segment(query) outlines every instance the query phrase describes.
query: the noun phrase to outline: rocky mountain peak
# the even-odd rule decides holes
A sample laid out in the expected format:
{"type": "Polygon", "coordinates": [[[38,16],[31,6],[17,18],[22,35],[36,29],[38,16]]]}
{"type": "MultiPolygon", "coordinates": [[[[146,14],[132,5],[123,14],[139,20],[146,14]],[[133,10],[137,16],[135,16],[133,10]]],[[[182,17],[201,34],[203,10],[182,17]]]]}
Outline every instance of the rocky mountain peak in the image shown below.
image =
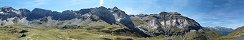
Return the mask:
{"type": "Polygon", "coordinates": [[[176,12],[162,12],[159,14],[164,15],[182,15],[180,13],[176,12]]]}
{"type": "Polygon", "coordinates": [[[52,10],[48,10],[40,8],[35,8],[31,11],[50,11],[52,10]]]}
{"type": "Polygon", "coordinates": [[[8,9],[9,10],[14,9],[14,8],[6,6],[0,8],[3,9],[1,10],[8,9]]]}
{"type": "Polygon", "coordinates": [[[107,9],[106,7],[102,6],[101,6],[96,9],[104,9],[102,10],[107,9]]]}
{"type": "Polygon", "coordinates": [[[191,30],[198,30],[202,28],[200,24],[195,21],[194,20],[187,17],[183,16],[180,14],[176,12],[162,12],[158,14],[143,15],[139,15],[133,16],[131,17],[134,23],[139,29],[152,36],[159,35],[163,35],[161,34],[167,35],[176,33],[177,34],[184,34],[185,32],[189,32],[191,30]]]}
{"type": "Polygon", "coordinates": [[[39,8],[34,8],[29,15],[28,17],[27,15],[27,20],[31,21],[34,20],[38,20],[42,18],[50,16],[50,14],[53,12],[51,10],[47,10],[39,8]]]}
{"type": "Polygon", "coordinates": [[[118,10],[118,8],[116,6],[112,9],[114,10],[118,10]]]}
{"type": "Polygon", "coordinates": [[[24,8],[22,9],[18,9],[21,11],[31,11],[29,10],[24,8]]]}
{"type": "Polygon", "coordinates": [[[5,6],[6,7],[2,7],[0,8],[1,10],[0,11],[8,13],[15,11],[15,9],[11,7],[5,6]]]}
{"type": "Polygon", "coordinates": [[[26,17],[30,15],[29,14],[32,12],[30,10],[26,9],[19,9],[19,10],[21,13],[22,17],[26,17]]]}

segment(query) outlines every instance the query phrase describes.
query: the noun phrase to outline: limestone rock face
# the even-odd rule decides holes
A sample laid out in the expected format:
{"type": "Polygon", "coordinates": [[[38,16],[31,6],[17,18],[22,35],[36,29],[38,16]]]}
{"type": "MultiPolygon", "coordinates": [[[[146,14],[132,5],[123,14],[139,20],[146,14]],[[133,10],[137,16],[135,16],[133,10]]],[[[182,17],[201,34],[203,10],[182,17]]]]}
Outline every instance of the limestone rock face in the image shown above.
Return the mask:
{"type": "Polygon", "coordinates": [[[133,21],[137,28],[138,28],[148,34],[152,36],[155,36],[163,34],[166,35],[171,35],[184,34],[185,32],[189,32],[191,30],[197,30],[202,28],[201,25],[192,19],[186,17],[176,12],[162,12],[158,14],[142,15],[144,14],[139,15],[135,15],[131,17],[133,21]]]}
{"type": "Polygon", "coordinates": [[[151,36],[144,33],[144,32],[137,28],[135,26],[130,18],[130,16],[125,13],[125,12],[121,10],[116,7],[114,7],[114,8],[110,10],[113,14],[116,20],[116,22],[118,22],[120,24],[124,25],[128,28],[135,32],[144,37],[148,37],[151,36]]]}
{"type": "Polygon", "coordinates": [[[115,18],[112,13],[113,12],[108,11],[108,9],[102,6],[91,10],[89,13],[92,15],[96,16],[100,19],[110,24],[114,24],[116,21],[115,22],[115,18]]]}
{"type": "Polygon", "coordinates": [[[111,10],[110,10],[113,14],[117,22],[118,22],[126,26],[134,27],[132,26],[134,26],[131,20],[129,15],[128,15],[123,11],[119,9],[116,7],[115,7],[111,10]]]}

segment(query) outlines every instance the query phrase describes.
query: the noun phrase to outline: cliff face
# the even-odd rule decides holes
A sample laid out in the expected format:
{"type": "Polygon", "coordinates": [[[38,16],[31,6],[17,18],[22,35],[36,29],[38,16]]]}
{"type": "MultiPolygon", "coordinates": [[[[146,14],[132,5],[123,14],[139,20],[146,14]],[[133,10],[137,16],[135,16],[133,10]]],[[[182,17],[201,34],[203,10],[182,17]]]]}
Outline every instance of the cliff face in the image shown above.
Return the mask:
{"type": "Polygon", "coordinates": [[[186,17],[176,12],[161,12],[160,14],[156,14],[144,15],[143,14],[139,15],[134,15],[131,17],[133,21],[137,28],[138,28],[146,33],[150,35],[155,36],[163,34],[168,35],[181,35],[185,33],[185,32],[189,32],[191,30],[198,30],[202,28],[197,22],[192,19],[186,17]]]}
{"type": "Polygon", "coordinates": [[[121,10],[116,7],[112,8],[106,8],[101,6],[101,7],[94,8],[82,9],[76,11],[72,10],[68,10],[61,12],[54,11],[38,8],[36,8],[31,11],[30,11],[26,9],[21,9],[17,10],[12,8],[13,7],[2,7],[0,11],[0,17],[1,21],[0,22],[1,26],[9,25],[13,24],[18,23],[29,25],[38,24],[50,26],[61,25],[59,24],[65,25],[69,24],[78,25],[97,25],[93,23],[100,22],[112,25],[120,25],[125,26],[131,30],[132,31],[141,35],[142,36],[146,37],[162,35],[169,35],[167,36],[176,35],[182,35],[190,31],[197,31],[202,28],[201,25],[192,19],[186,17],[176,12],[162,12],[158,14],[142,15],[130,15],[132,16],[127,15],[124,11],[121,10]]]}

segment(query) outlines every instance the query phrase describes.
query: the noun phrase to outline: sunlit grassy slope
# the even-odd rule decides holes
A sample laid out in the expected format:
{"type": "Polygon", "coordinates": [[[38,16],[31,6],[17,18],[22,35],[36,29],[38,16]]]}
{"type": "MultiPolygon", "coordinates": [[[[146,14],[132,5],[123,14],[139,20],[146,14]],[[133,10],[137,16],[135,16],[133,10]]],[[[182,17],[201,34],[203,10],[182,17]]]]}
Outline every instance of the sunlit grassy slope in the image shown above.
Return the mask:
{"type": "Polygon", "coordinates": [[[144,38],[139,36],[132,32],[128,31],[130,29],[127,29],[127,28],[114,25],[103,25],[87,26],[70,25],[62,26],[64,27],[50,26],[43,26],[45,27],[37,26],[28,26],[17,24],[16,25],[2,26],[0,29],[0,39],[3,40],[161,40],[165,39],[160,37],[156,38],[158,37],[152,38],[144,38]]]}
{"type": "Polygon", "coordinates": [[[136,33],[129,31],[131,30],[125,27],[126,26],[118,25],[114,25],[99,23],[95,24],[97,25],[72,25],[54,26],[47,26],[38,24],[30,26],[20,24],[16,24],[7,26],[1,26],[0,29],[0,40],[215,40],[219,37],[218,34],[215,33],[210,31],[195,31],[189,32],[184,35],[178,35],[168,36],[162,35],[154,37],[150,37],[146,38],[140,36],[136,33]]]}

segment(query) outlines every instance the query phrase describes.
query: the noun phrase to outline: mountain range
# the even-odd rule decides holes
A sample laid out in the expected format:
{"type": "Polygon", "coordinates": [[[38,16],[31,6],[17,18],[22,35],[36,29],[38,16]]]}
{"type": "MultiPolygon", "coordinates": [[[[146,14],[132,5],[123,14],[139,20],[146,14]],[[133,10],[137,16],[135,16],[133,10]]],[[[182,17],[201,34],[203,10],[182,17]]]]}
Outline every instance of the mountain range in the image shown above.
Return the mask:
{"type": "Polygon", "coordinates": [[[132,15],[128,15],[123,11],[116,7],[112,8],[108,8],[101,6],[102,7],[91,8],[76,10],[67,10],[60,12],[49,10],[39,8],[35,8],[31,11],[27,9],[15,9],[11,7],[1,7],[0,10],[0,24],[1,29],[0,30],[6,32],[6,35],[10,35],[12,36],[10,38],[4,37],[0,37],[0,38],[8,40],[9,39],[16,40],[20,39],[25,40],[29,40],[34,39],[39,40],[37,39],[44,40],[60,40],[58,39],[68,40],[72,39],[83,40],[113,40],[214,40],[225,39],[225,37],[221,37],[221,35],[227,35],[231,32],[230,36],[231,35],[238,33],[243,30],[239,29],[238,29],[233,32],[235,33],[231,33],[233,29],[231,29],[227,30],[229,28],[209,28],[203,27],[193,19],[186,17],[177,12],[161,12],[158,14],[153,14],[145,15],[147,14],[132,15]],[[109,35],[111,36],[101,37],[94,37],[97,35],[109,35]],[[89,39],[83,36],[88,36],[92,39],[89,39]],[[88,33],[87,35],[83,35],[83,32],[88,33]],[[121,39],[120,36],[124,36],[121,39]],[[227,31],[220,31],[222,30],[226,30],[227,31]],[[46,34],[42,32],[47,32],[46,34]],[[91,33],[93,35],[88,35],[91,33]],[[72,36],[68,34],[73,34],[72,36]],[[124,37],[128,37],[129,38],[124,38],[124,37]],[[116,36],[116,38],[112,37],[116,36]],[[50,36],[50,38],[46,38],[49,37],[50,36]],[[77,35],[80,34],[82,35],[77,35]]]}

